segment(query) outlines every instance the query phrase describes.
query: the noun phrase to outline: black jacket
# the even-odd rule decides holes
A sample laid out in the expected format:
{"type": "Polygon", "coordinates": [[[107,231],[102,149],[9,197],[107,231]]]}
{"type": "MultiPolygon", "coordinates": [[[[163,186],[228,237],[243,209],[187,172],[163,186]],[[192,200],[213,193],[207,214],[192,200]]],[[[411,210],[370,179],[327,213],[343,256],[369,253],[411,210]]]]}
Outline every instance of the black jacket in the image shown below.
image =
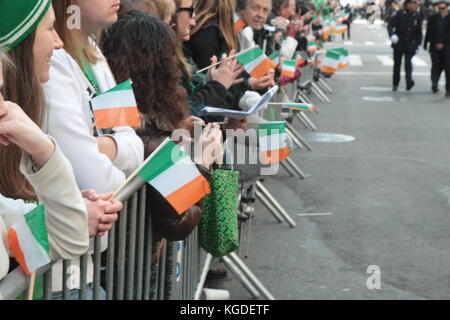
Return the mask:
{"type": "Polygon", "coordinates": [[[426,34],[424,39],[424,43],[423,45],[425,49],[429,47],[429,52],[437,50],[436,47],[437,42],[438,44],[438,38],[440,31],[443,26],[444,17],[443,19],[439,13],[431,15],[428,20],[426,34]]]}
{"type": "Polygon", "coordinates": [[[437,43],[442,43],[447,50],[450,49],[450,14],[448,14],[442,21],[441,28],[439,28],[439,31],[437,37],[437,43]]]}
{"type": "Polygon", "coordinates": [[[390,20],[388,26],[388,32],[390,37],[394,34],[398,35],[399,41],[395,44],[391,44],[395,51],[396,50],[407,52],[415,52],[420,44],[422,43],[422,16],[419,12],[414,12],[404,9],[400,9],[390,20]]]}

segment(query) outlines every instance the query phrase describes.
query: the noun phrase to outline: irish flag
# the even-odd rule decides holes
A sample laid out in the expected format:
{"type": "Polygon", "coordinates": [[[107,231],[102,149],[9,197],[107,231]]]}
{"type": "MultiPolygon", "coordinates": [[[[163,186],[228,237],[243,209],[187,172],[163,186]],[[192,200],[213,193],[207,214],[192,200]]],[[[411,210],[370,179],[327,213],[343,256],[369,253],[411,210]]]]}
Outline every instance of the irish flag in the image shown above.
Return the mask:
{"type": "Polygon", "coordinates": [[[332,50],[327,50],[326,53],[325,57],[322,64],[321,71],[325,73],[334,74],[338,68],[340,59],[340,53],[336,52],[332,50]]]}
{"type": "Polygon", "coordinates": [[[350,65],[349,54],[347,49],[343,48],[336,48],[332,49],[329,49],[340,54],[340,56],[338,68],[341,69],[348,67],[350,65]]]}
{"type": "Polygon", "coordinates": [[[300,103],[287,103],[282,107],[287,108],[292,110],[305,111],[314,111],[315,109],[315,108],[312,104],[300,103]]]}
{"type": "Polygon", "coordinates": [[[269,57],[272,61],[274,63],[277,65],[281,64],[280,63],[280,56],[279,51],[277,51],[273,52],[270,56],[269,54],[269,57]]]}
{"type": "Polygon", "coordinates": [[[239,17],[235,12],[233,16],[234,24],[234,32],[236,35],[240,33],[241,32],[244,27],[245,29],[246,24],[243,19],[239,17]]]}
{"type": "Polygon", "coordinates": [[[301,67],[305,65],[306,65],[306,59],[302,57],[300,53],[298,52],[297,52],[294,59],[296,60],[296,62],[297,66],[301,67]]]}
{"type": "Polygon", "coordinates": [[[317,46],[316,42],[312,41],[309,41],[307,44],[307,52],[312,53],[316,52],[317,50],[317,46]]]}
{"type": "Polygon", "coordinates": [[[259,144],[261,160],[262,164],[268,164],[275,163],[281,161],[285,159],[290,155],[290,151],[286,143],[286,138],[285,121],[279,122],[259,123],[259,144]]]}
{"type": "Polygon", "coordinates": [[[282,71],[281,73],[282,75],[290,78],[294,78],[297,65],[297,60],[284,60],[282,67],[282,71]]]}
{"type": "Polygon", "coordinates": [[[98,96],[91,100],[91,106],[93,110],[96,122],[96,127],[100,129],[129,126],[132,127],[139,127],[141,122],[140,123],[139,113],[132,86],[131,80],[127,80],[106,92],[98,96]]]}
{"type": "Polygon", "coordinates": [[[269,57],[267,57],[261,49],[257,46],[240,53],[237,57],[237,59],[241,65],[243,65],[245,69],[249,74],[255,78],[259,79],[266,75],[270,69],[275,69],[276,66],[269,57]]]}
{"type": "Polygon", "coordinates": [[[31,275],[35,271],[41,267],[51,262],[49,255],[49,244],[47,230],[45,220],[45,216],[44,205],[41,204],[28,213],[20,217],[10,228],[7,233],[9,249],[27,276],[31,275]]]}
{"type": "Polygon", "coordinates": [[[183,213],[200,200],[207,194],[210,193],[209,183],[202,175],[186,152],[173,142],[168,139],[162,143],[154,153],[150,155],[142,169],[138,172],[138,176],[145,180],[164,196],[179,214],[183,213]]]}
{"type": "Polygon", "coordinates": [[[347,26],[344,24],[337,24],[334,28],[334,32],[337,34],[341,34],[347,32],[347,26]]]}

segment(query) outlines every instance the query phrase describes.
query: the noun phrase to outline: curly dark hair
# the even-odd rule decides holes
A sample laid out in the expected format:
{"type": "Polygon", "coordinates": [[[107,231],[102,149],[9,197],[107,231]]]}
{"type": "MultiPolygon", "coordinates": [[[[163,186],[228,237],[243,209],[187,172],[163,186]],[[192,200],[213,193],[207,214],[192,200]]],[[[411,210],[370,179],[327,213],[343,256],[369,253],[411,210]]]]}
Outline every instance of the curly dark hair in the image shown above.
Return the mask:
{"type": "Polygon", "coordinates": [[[181,73],[175,51],[177,38],[171,28],[158,19],[142,12],[136,11],[131,11],[120,16],[117,22],[113,25],[103,34],[100,44],[101,48],[118,83],[125,81],[131,78],[139,110],[144,115],[144,119],[151,122],[159,130],[163,132],[171,132],[180,127],[180,122],[188,116],[187,92],[181,85],[181,73]]]}

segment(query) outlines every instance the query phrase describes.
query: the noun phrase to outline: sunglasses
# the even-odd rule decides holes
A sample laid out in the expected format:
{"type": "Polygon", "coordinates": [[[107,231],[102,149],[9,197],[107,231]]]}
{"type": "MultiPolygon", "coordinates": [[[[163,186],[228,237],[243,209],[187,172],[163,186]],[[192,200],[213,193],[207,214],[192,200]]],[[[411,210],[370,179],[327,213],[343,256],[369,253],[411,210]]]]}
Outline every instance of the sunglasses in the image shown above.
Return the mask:
{"type": "Polygon", "coordinates": [[[445,10],[448,8],[446,7],[440,7],[437,9],[441,10],[445,10]]]}
{"type": "Polygon", "coordinates": [[[187,11],[191,19],[193,15],[195,10],[195,6],[194,5],[190,7],[181,7],[176,10],[177,14],[178,12],[187,11]]]}

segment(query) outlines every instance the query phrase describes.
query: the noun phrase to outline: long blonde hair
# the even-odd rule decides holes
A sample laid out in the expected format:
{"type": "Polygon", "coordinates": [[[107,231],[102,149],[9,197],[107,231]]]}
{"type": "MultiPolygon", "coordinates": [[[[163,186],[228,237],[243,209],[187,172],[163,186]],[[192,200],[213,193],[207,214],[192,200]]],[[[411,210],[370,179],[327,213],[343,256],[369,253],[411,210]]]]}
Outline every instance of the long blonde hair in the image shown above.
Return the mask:
{"type": "Polygon", "coordinates": [[[67,22],[69,18],[68,7],[76,4],[75,0],[53,0],[52,2],[56,17],[55,28],[62,41],[64,42],[64,50],[69,53],[76,62],[82,67],[84,58],[91,64],[96,64],[100,59],[98,56],[96,49],[87,39],[77,37],[74,30],[70,30],[67,26],[67,22]]]}
{"type": "Polygon", "coordinates": [[[207,21],[213,18],[217,18],[220,29],[223,34],[229,50],[234,49],[238,49],[237,39],[234,33],[234,21],[233,17],[236,7],[236,0],[197,0],[196,5],[196,25],[192,31],[192,35],[199,31],[207,21]]]}

